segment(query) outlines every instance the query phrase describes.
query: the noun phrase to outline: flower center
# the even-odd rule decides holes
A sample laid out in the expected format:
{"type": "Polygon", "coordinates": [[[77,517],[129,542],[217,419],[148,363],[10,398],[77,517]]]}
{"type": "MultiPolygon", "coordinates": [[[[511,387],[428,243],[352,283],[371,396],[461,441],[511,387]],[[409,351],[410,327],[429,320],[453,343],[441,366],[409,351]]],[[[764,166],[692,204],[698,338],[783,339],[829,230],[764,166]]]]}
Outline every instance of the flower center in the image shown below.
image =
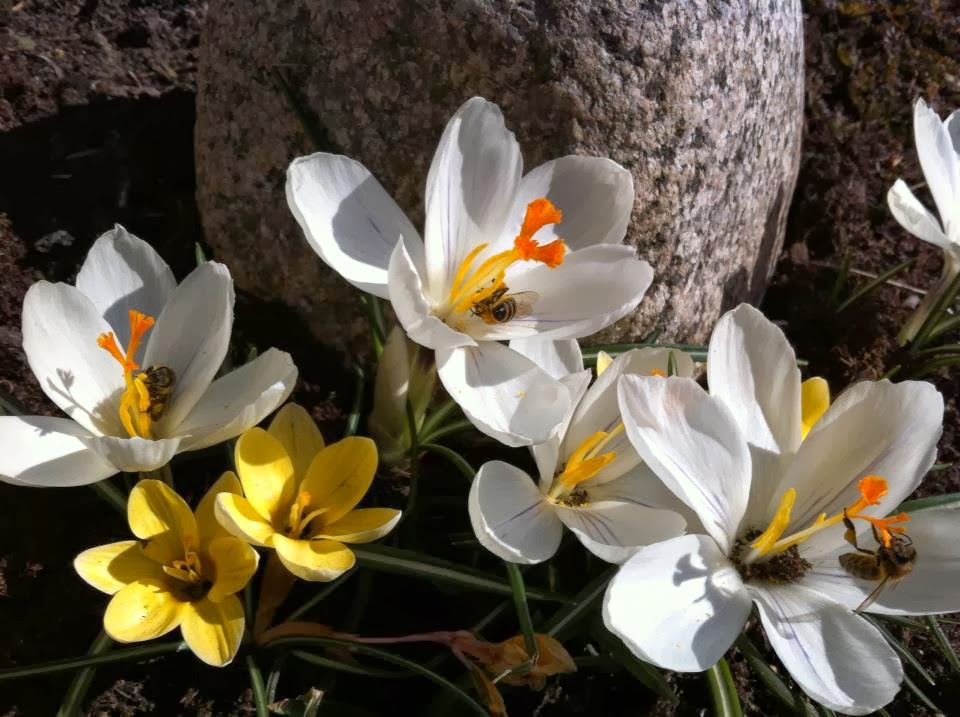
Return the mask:
{"type": "Polygon", "coordinates": [[[298,540],[309,523],[327,510],[322,508],[306,513],[312,499],[311,494],[305,490],[301,490],[296,499],[290,507],[285,525],[283,527],[283,533],[288,537],[298,540]]]}
{"type": "Polygon", "coordinates": [[[893,541],[893,534],[906,534],[906,528],[898,524],[909,521],[909,517],[905,512],[888,518],[878,518],[861,513],[867,507],[877,505],[887,493],[887,481],[880,476],[868,475],[859,481],[858,486],[861,497],[838,513],[829,517],[822,513],[811,526],[783,538],[790,521],[791,513],[796,500],[796,490],[791,488],[784,493],[774,517],[767,528],[757,539],[750,543],[751,552],[742,559],[745,564],[750,564],[782,554],[824,529],[837,525],[847,519],[860,519],[872,524],[884,547],[889,547],[893,541]]]}
{"type": "Polygon", "coordinates": [[[192,601],[201,599],[208,593],[213,584],[211,580],[204,577],[201,561],[197,553],[191,549],[185,547],[184,560],[174,560],[172,564],[162,566],[164,573],[180,582],[179,591],[184,601],[192,601]]]}
{"type": "MultiPolygon", "coordinates": [[[[560,238],[545,245],[540,244],[532,237],[544,226],[560,223],[563,214],[547,198],[539,198],[528,204],[520,232],[516,237],[512,248],[494,255],[474,267],[477,257],[490,245],[486,243],[477,246],[464,258],[455,275],[447,301],[448,308],[443,317],[445,321],[453,314],[473,313],[489,324],[505,323],[523,312],[523,303],[511,296],[505,282],[505,273],[508,267],[519,261],[537,261],[555,269],[563,262],[566,246],[560,238]]],[[[525,292],[524,297],[535,301],[536,296],[525,296],[533,292],[525,292]]]]}
{"type": "Polygon", "coordinates": [[[602,449],[625,429],[622,421],[618,421],[615,427],[609,431],[599,431],[586,438],[576,449],[553,481],[548,496],[550,500],[574,506],[580,506],[587,502],[587,493],[581,484],[596,476],[601,470],[615,460],[617,452],[611,451],[602,454],[602,449]]]}
{"type": "Polygon", "coordinates": [[[141,372],[135,357],[144,336],[155,323],[154,318],[135,310],[129,310],[130,338],[125,351],[120,348],[113,332],[100,333],[96,343],[119,362],[124,372],[125,389],[120,399],[119,414],[122,425],[130,437],[153,438],[152,424],[161,418],[165,411],[175,384],[175,374],[170,368],[162,366],[151,366],[141,372]]]}

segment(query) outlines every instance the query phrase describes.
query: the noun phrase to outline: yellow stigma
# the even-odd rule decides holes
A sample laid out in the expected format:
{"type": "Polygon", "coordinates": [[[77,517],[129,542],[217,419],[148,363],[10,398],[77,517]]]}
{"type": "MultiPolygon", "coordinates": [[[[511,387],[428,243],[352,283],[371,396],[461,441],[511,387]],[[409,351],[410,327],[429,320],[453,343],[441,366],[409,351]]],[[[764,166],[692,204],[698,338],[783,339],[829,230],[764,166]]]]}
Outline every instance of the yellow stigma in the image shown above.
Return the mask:
{"type": "Polygon", "coordinates": [[[830,406],[830,393],[827,381],[819,377],[812,377],[802,383],[801,388],[802,438],[806,438],[809,432],[830,406]]]}
{"type": "Polygon", "coordinates": [[[788,489],[781,498],[778,508],[768,527],[751,545],[754,553],[744,562],[750,562],[760,556],[769,557],[782,553],[801,543],[822,530],[841,523],[845,518],[865,520],[875,526],[885,546],[889,547],[892,540],[891,533],[905,533],[906,529],[895,524],[908,521],[910,517],[903,513],[889,518],[879,518],[862,514],[863,510],[871,506],[877,505],[887,492],[887,481],[881,477],[869,474],[858,482],[860,498],[833,516],[820,515],[811,526],[786,537],[782,537],[788,526],[797,495],[796,490],[792,488],[788,489]]]}
{"type": "Polygon", "coordinates": [[[130,338],[125,351],[121,350],[112,331],[98,335],[97,344],[119,362],[124,372],[125,389],[120,400],[119,417],[124,428],[130,437],[152,438],[152,420],[150,416],[150,396],[143,377],[134,374],[140,366],[136,361],[136,354],[144,336],[154,324],[154,318],[135,310],[129,310],[130,338]]]}
{"type": "Polygon", "coordinates": [[[571,455],[560,474],[556,476],[550,490],[548,497],[553,500],[558,500],[569,494],[581,484],[594,477],[605,467],[615,460],[617,454],[613,451],[600,453],[607,444],[624,430],[623,422],[619,422],[610,432],[601,431],[594,433],[583,441],[571,455]]]}
{"type": "Polygon", "coordinates": [[[476,268],[472,265],[489,244],[478,245],[464,258],[455,275],[448,298],[449,313],[463,313],[487,299],[505,286],[505,270],[518,261],[537,261],[553,268],[562,264],[566,248],[563,240],[557,239],[545,245],[540,245],[533,237],[542,227],[561,222],[562,214],[547,198],[539,198],[528,204],[520,232],[515,238],[513,248],[489,257],[476,268]]]}

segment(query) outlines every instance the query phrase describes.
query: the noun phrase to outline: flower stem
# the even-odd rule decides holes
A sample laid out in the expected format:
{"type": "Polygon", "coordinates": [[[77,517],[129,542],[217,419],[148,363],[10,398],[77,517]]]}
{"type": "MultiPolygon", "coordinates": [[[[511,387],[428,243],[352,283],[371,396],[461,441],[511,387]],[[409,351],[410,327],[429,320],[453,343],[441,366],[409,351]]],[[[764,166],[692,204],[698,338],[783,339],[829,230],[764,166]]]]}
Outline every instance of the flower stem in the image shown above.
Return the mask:
{"type": "Polygon", "coordinates": [[[742,711],[735,683],[727,661],[721,657],[716,664],[709,668],[706,672],[714,707],[714,714],[718,717],[743,717],[742,711]]]}
{"type": "Polygon", "coordinates": [[[469,483],[473,482],[476,472],[467,460],[457,452],[445,446],[429,442],[422,445],[423,450],[439,455],[445,458],[452,464],[462,473],[469,483]]]}
{"type": "Polygon", "coordinates": [[[145,645],[115,650],[104,654],[62,659],[28,666],[0,670],[0,682],[8,680],[19,679],[75,670],[80,668],[152,658],[188,649],[185,642],[178,641],[145,645]]]}
{"type": "Polygon", "coordinates": [[[127,509],[127,500],[120,490],[111,484],[108,479],[89,485],[97,494],[97,495],[107,503],[114,509],[119,512],[121,516],[126,517],[127,509]]]}
{"type": "Polygon", "coordinates": [[[494,684],[511,674],[523,674],[529,671],[536,663],[539,656],[538,647],[526,597],[526,592],[522,574],[518,565],[510,562],[505,562],[507,572],[513,596],[514,605],[524,639],[525,649],[528,657],[526,661],[512,667],[504,672],[493,680],[494,684]]]}
{"type": "Polygon", "coordinates": [[[428,437],[425,441],[433,438],[433,434],[449,415],[457,409],[457,405],[452,399],[448,399],[439,409],[425,419],[421,429],[421,435],[428,437]]]}
{"type": "Polygon", "coordinates": [[[270,712],[266,697],[266,692],[261,672],[257,665],[253,655],[246,655],[246,662],[255,704],[257,717],[270,717],[270,712]]]}
{"type": "MultiPolygon", "coordinates": [[[[88,666],[83,668],[75,674],[72,682],[57,713],[57,717],[73,717],[81,712],[81,706],[86,696],[96,671],[95,667],[88,666]]],[[[103,654],[113,645],[113,640],[102,630],[91,646],[88,655],[93,656],[103,654]]]]}

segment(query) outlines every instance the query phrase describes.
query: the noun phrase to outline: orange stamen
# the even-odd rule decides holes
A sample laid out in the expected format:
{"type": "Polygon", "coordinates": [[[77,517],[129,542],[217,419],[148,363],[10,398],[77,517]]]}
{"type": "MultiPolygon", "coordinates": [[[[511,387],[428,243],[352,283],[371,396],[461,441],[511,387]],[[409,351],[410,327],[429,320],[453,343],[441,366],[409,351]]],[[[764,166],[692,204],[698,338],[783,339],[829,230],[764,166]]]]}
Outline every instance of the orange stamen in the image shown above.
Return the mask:
{"type": "Polygon", "coordinates": [[[880,501],[888,492],[887,482],[884,478],[874,475],[868,475],[859,481],[858,488],[863,498],[867,505],[877,505],[880,501]]]}
{"type": "Polygon", "coordinates": [[[906,534],[906,528],[893,524],[908,522],[911,517],[905,513],[900,514],[886,518],[877,518],[861,515],[857,517],[870,523],[876,528],[884,547],[891,547],[893,533],[902,534],[906,534]]]}
{"type": "Polygon", "coordinates": [[[127,370],[127,362],[125,356],[119,347],[113,332],[107,332],[99,335],[97,339],[97,345],[107,351],[114,358],[127,370]]]}
{"type": "Polygon", "coordinates": [[[663,371],[657,368],[653,368],[650,372],[651,377],[652,376],[659,377],[666,377],[666,373],[663,371]]]}
{"type": "Polygon", "coordinates": [[[562,220],[562,212],[546,198],[542,197],[534,200],[528,204],[519,237],[532,238],[535,233],[545,226],[551,224],[559,224],[562,220]]]}
{"type": "Polygon", "coordinates": [[[112,331],[98,335],[97,344],[105,350],[123,366],[125,373],[132,372],[139,367],[135,360],[136,353],[143,338],[147,331],[154,325],[155,321],[152,317],[136,310],[129,310],[130,336],[126,352],[122,352],[112,331]]]}

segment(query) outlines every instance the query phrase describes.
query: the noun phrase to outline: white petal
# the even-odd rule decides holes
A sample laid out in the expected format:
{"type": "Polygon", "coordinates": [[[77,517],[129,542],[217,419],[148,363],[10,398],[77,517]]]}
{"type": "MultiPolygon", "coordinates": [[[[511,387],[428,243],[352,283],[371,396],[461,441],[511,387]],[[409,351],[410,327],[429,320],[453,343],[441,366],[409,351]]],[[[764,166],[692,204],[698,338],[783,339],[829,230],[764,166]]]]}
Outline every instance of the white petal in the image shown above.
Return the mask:
{"type": "Polygon", "coordinates": [[[751,600],[737,572],[712,539],[702,535],[687,535],[640,549],[621,568],[608,587],[603,604],[603,620],[608,629],[620,638],[637,657],[660,667],[681,672],[702,671],[716,663],[730,647],[744,626],[751,609],[751,600]]]}
{"type": "Polygon", "coordinates": [[[466,416],[482,432],[509,446],[531,445],[547,441],[558,431],[558,427],[571,410],[571,395],[567,386],[551,377],[529,359],[501,344],[486,342],[476,347],[437,350],[436,355],[439,376],[448,393],[460,406],[466,416]]]}
{"type": "Polygon", "coordinates": [[[960,159],[954,149],[950,134],[938,116],[921,98],[915,102],[914,117],[914,130],[917,153],[927,184],[935,202],[947,236],[954,237],[960,232],[960,159]]]}
{"type": "Polygon", "coordinates": [[[537,338],[554,340],[584,337],[603,329],[633,311],[641,300],[653,278],[653,270],[647,262],[637,259],[636,252],[632,247],[613,245],[600,245],[583,249],[568,255],[562,264],[554,269],[542,264],[526,267],[513,276],[508,269],[506,283],[512,292],[533,292],[538,297],[532,305],[529,315],[519,316],[506,323],[489,326],[485,332],[473,333],[477,338],[494,339],[524,338],[536,334],[537,338]]]}
{"type": "Polygon", "coordinates": [[[540,479],[541,490],[548,492],[555,473],[559,465],[561,442],[569,427],[577,405],[581,401],[589,386],[592,378],[592,373],[589,369],[561,377],[559,381],[569,391],[570,399],[568,408],[559,424],[555,433],[545,442],[535,444],[530,447],[531,452],[537,466],[540,479]]]}
{"type": "Polygon", "coordinates": [[[887,202],[893,216],[902,227],[915,236],[934,245],[947,249],[951,247],[951,242],[944,233],[938,220],[915,196],[903,180],[899,178],[887,193],[887,202]]]}
{"type": "Polygon", "coordinates": [[[545,341],[538,338],[529,338],[525,339],[515,339],[509,342],[509,347],[533,361],[554,378],[559,379],[569,374],[576,373],[584,370],[582,354],[579,342],[573,339],[554,341],[545,341]]]}
{"type": "Polygon", "coordinates": [[[289,354],[272,347],[250,362],[214,381],[175,432],[184,437],[180,451],[196,450],[232,439],[259,422],[277,408],[288,398],[297,381],[298,371],[289,354]]]}
{"type": "Polygon", "coordinates": [[[946,128],[951,139],[951,142],[955,153],[960,157],[960,110],[954,110],[943,123],[946,128]]]}
{"type": "MultiPolygon", "coordinates": [[[[898,583],[885,587],[867,611],[882,614],[916,615],[937,614],[960,611],[960,541],[958,537],[960,513],[954,509],[940,509],[914,512],[906,526],[918,555],[912,571],[898,583]]],[[[815,563],[814,567],[803,579],[804,584],[827,595],[855,610],[877,586],[876,582],[865,581],[851,577],[836,559],[839,554],[853,551],[851,546],[846,545],[815,563]]]]}
{"type": "Polygon", "coordinates": [[[501,461],[492,461],[481,466],[471,486],[468,503],[471,524],[480,543],[503,560],[524,564],[540,563],[554,555],[562,538],[562,525],[552,506],[524,471],[501,461]]]}
{"type": "MultiPolygon", "coordinates": [[[[570,508],[558,506],[557,515],[574,533],[584,546],[602,560],[613,563],[622,563],[641,547],[679,536],[684,532],[686,521],[677,513],[648,506],[634,501],[606,500],[598,489],[587,488],[588,503],[582,507],[570,508]]],[[[614,481],[598,488],[605,488],[621,481],[614,481]]]]}
{"type": "Polygon", "coordinates": [[[742,304],[721,317],[714,330],[710,342],[707,366],[710,394],[721,399],[733,415],[750,448],[754,479],[751,489],[749,514],[760,513],[762,518],[769,518],[766,509],[778,487],[785,460],[797,450],[801,441],[801,412],[800,373],[797,367],[795,353],[782,331],[751,305],[742,304]]]}
{"type": "Polygon", "coordinates": [[[496,240],[503,230],[522,172],[522,160],[516,138],[505,126],[503,116],[497,106],[476,96],[464,104],[450,120],[442,136],[428,174],[426,189],[426,218],[425,231],[427,283],[431,296],[436,300],[446,296],[458,267],[469,252],[479,244],[496,240]]]}
{"type": "Polygon", "coordinates": [[[94,483],[116,473],[117,469],[100,458],[98,454],[85,445],[77,436],[89,436],[85,429],[71,419],[36,416],[2,416],[0,420],[0,445],[7,447],[0,455],[0,480],[18,485],[44,487],[65,487],[94,483]]]}
{"type": "MultiPolygon", "coordinates": [[[[789,530],[807,527],[822,513],[833,515],[859,498],[858,481],[871,473],[887,480],[888,492],[877,507],[868,509],[869,514],[881,516],[890,512],[916,488],[934,461],[943,419],[943,398],[933,385],[927,382],[909,381],[897,384],[881,381],[857,383],[841,394],[816,425],[804,441],[782,483],[798,490],[789,530]]],[[[842,525],[833,530],[821,531],[804,543],[805,554],[813,555],[830,550],[842,540],[842,525]]],[[[858,521],[860,529],[868,529],[866,521],[858,521]]],[[[772,515],[775,508],[772,502],[767,514],[772,515]]]]}
{"type": "Polygon", "coordinates": [[[52,401],[72,418],[93,433],[119,434],[123,432],[115,404],[124,386],[123,370],[119,363],[97,344],[98,335],[112,330],[89,299],[74,287],[65,284],[40,281],[29,288],[24,299],[22,319],[23,347],[28,362],[43,390],[52,401]]]}
{"type": "Polygon", "coordinates": [[[620,378],[619,400],[623,418],[630,441],[643,459],[675,495],[697,513],[709,534],[728,552],[732,546],[746,507],[750,488],[751,462],[747,446],[731,414],[721,400],[707,394],[693,379],[648,377],[628,375],[620,378]]]}
{"type": "Polygon", "coordinates": [[[80,268],[76,281],[76,287],[89,298],[96,308],[112,327],[121,346],[126,346],[129,340],[129,311],[133,309],[157,318],[176,287],[176,280],[168,265],[149,244],[126,231],[118,224],[97,239],[80,268]]]}
{"type": "Polygon", "coordinates": [[[215,262],[205,262],[194,270],[177,288],[152,330],[142,366],[164,366],[174,370],[175,385],[167,411],[156,428],[158,435],[167,435],[172,427],[178,426],[209,386],[220,367],[228,349],[233,320],[234,288],[228,269],[222,264],[215,262]]]}
{"type": "Polygon", "coordinates": [[[404,237],[409,247],[422,244],[419,235],[404,213],[370,172],[360,163],[341,155],[317,153],[293,160],[287,171],[286,195],[289,207],[300,225],[308,242],[327,264],[357,288],[387,299],[387,271],[392,251],[400,237],[404,237]]]}
{"type": "Polygon", "coordinates": [[[455,331],[432,313],[432,308],[425,297],[423,285],[418,271],[405,246],[405,241],[401,238],[392,255],[389,268],[389,297],[398,320],[411,340],[428,348],[439,349],[451,349],[463,346],[475,346],[476,342],[468,335],[455,331]]]}
{"type": "Polygon", "coordinates": [[[131,472],[147,472],[156,470],[167,464],[178,451],[181,439],[177,438],[150,440],[137,437],[126,438],[107,436],[80,437],[88,447],[97,452],[102,459],[115,467],[116,471],[131,472]]]}
{"type": "Polygon", "coordinates": [[[599,244],[618,244],[623,241],[635,199],[632,174],[616,163],[606,158],[571,155],[544,163],[523,177],[513,204],[502,241],[508,246],[519,232],[528,204],[536,199],[546,197],[563,213],[560,225],[547,225],[535,235],[538,242],[545,243],[561,237],[571,251],[599,244]]]}
{"type": "Polygon", "coordinates": [[[830,709],[853,715],[868,714],[888,704],[898,692],[903,673],[899,659],[876,628],[847,608],[824,595],[799,585],[779,585],[765,584],[761,587],[749,586],[750,590],[757,603],[766,635],[781,661],[806,694],[830,709]]]}

